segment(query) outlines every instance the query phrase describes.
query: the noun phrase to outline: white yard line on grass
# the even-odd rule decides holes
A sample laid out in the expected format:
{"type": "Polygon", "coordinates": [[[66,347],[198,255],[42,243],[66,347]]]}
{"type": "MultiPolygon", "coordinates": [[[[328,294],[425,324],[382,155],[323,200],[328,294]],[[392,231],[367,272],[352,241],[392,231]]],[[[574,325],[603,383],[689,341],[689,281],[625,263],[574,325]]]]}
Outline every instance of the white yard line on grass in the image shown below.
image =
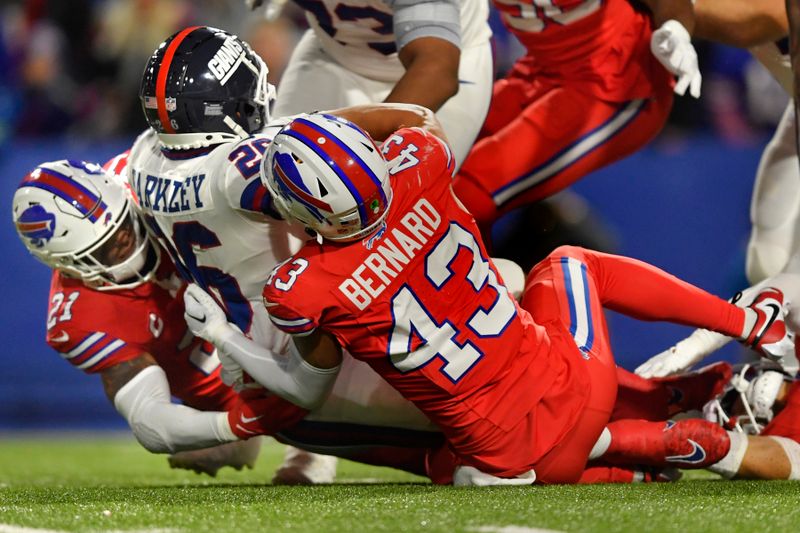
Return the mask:
{"type": "MultiPolygon", "coordinates": [[[[65,531],[29,527],[7,524],[0,524],[0,533],[65,533],[65,531]]],[[[179,530],[171,529],[140,529],[136,530],[95,530],[99,533],[174,533],[179,530]]]]}
{"type": "Polygon", "coordinates": [[[63,533],[62,531],[46,529],[34,528],[5,524],[0,524],[0,533],[63,533]]]}
{"type": "Polygon", "coordinates": [[[471,531],[482,533],[563,533],[562,531],[542,528],[523,526],[510,525],[504,526],[482,526],[470,528],[471,531]]]}

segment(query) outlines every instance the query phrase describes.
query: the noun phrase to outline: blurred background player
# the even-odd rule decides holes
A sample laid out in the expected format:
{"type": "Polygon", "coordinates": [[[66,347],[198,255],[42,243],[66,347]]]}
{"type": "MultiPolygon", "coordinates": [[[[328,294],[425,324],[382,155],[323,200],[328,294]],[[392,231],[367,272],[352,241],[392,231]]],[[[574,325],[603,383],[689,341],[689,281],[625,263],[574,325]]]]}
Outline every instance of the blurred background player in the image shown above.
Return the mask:
{"type": "MultiPolygon", "coordinates": [[[[152,453],[172,453],[218,445],[213,449],[170,456],[170,463],[214,474],[221,466],[253,467],[260,447],[259,439],[238,441],[255,433],[266,433],[261,421],[252,421],[244,432],[236,427],[240,416],[252,416],[248,402],[262,408],[273,407],[264,401],[246,402],[220,380],[219,359],[211,345],[192,335],[183,321],[182,295],[185,285],[145,231],[122,179],[91,163],[64,160],[41,164],[23,179],[13,198],[13,216],[20,239],[33,256],[53,269],[47,324],[47,343],[80,371],[100,375],[107,397],[129,424],[139,442],[152,453]],[[170,403],[174,394],[184,405],[170,403]]],[[[303,412],[294,408],[288,416],[291,421],[303,416],[303,412]]],[[[112,162],[124,169],[124,156],[112,162]]]]}
{"type": "MultiPolygon", "coordinates": [[[[390,136],[383,146],[388,165],[370,138],[350,122],[320,114],[296,119],[272,141],[263,176],[282,211],[317,232],[324,240],[307,242],[300,252],[274,270],[265,289],[265,304],[276,326],[294,335],[294,344],[312,368],[335,370],[341,361],[341,347],[366,362],[440,426],[457,456],[469,469],[522,483],[539,482],[577,482],[589,455],[600,456],[604,450],[593,450],[611,413],[616,392],[616,375],[600,304],[649,320],[668,319],[690,324],[713,319],[715,326],[781,355],[785,351],[786,333],[780,318],[757,306],[744,311],[634,260],[563,247],[531,272],[523,301],[545,326],[537,326],[509,297],[476,237],[474,222],[452,197],[448,178],[454,165],[446,143],[422,129],[403,129],[390,136]],[[473,290],[452,282],[455,271],[466,276],[473,290]],[[352,315],[370,323],[369,328],[354,327],[352,315]],[[322,299],[318,287],[331,287],[329,300],[322,299]],[[446,302],[447,311],[436,308],[436,302],[446,302]],[[513,355],[514,364],[506,363],[504,354],[513,355]],[[325,253],[337,253],[333,264],[325,253]],[[547,407],[555,400],[560,408],[547,407]],[[481,357],[489,349],[492,358],[481,357]]],[[[218,314],[211,316],[212,300],[195,286],[186,295],[187,317],[194,332],[210,340],[229,356],[227,346],[247,341],[218,314]]],[[[776,303],[779,315],[781,294],[773,292],[762,296],[764,305],[776,303]]],[[[315,402],[328,391],[320,383],[306,401],[315,402]]],[[[263,384],[293,378],[272,373],[263,384]]]]}
{"type": "MultiPolygon", "coordinates": [[[[296,47],[279,85],[273,113],[278,117],[313,111],[379,102],[419,104],[435,111],[449,138],[458,166],[464,161],[482,125],[489,106],[494,76],[490,41],[491,31],[487,22],[489,7],[486,0],[351,0],[343,2],[328,0],[294,0],[303,9],[310,26],[296,47]]],[[[246,0],[249,5],[261,5],[263,0],[246,0]]]]}
{"type": "Polygon", "coordinates": [[[590,172],[631,154],[652,140],[667,120],[672,104],[673,73],[678,79],[675,91],[682,95],[688,89],[694,97],[699,97],[701,80],[696,53],[689,38],[695,24],[690,1],[648,0],[652,15],[638,9],[626,0],[583,0],[559,2],[531,2],[512,0],[494,0],[505,26],[524,44],[526,52],[506,77],[495,84],[492,105],[479,138],[456,177],[455,192],[485,230],[500,216],[514,208],[550,196],[590,172]]]}
{"type": "MultiPolygon", "coordinates": [[[[752,285],[782,271],[799,244],[798,218],[800,214],[800,164],[798,160],[796,134],[794,126],[794,107],[790,99],[771,139],[764,151],[757,171],[751,204],[752,233],[747,248],[746,275],[752,285]]],[[[695,37],[747,49],[762,64],[788,95],[792,95],[792,75],[788,45],[788,24],[783,0],[766,0],[754,3],[743,0],[698,0],[694,7],[696,20],[695,37]]]]}
{"type": "MultiPolygon", "coordinates": [[[[768,286],[778,287],[792,304],[800,300],[800,178],[794,104],[790,99],[772,138],[765,149],[758,167],[751,203],[752,232],[748,244],[746,260],[746,275],[751,285],[734,298],[739,306],[748,305],[759,291],[768,286]]],[[[699,0],[695,5],[697,22],[696,33],[699,37],[721,41],[727,44],[748,48],[768,70],[788,95],[792,95],[792,74],[787,45],[787,21],[782,2],[775,0],[753,4],[736,0],[699,0]]],[[[668,349],[654,356],[639,366],[636,372],[645,377],[659,377],[687,370],[729,342],[730,338],[704,330],[698,330],[668,349]]],[[[790,357],[784,363],[784,368],[793,374],[799,369],[796,357],[790,357]]],[[[789,323],[796,331],[798,324],[795,312],[790,311],[789,323]]]]}

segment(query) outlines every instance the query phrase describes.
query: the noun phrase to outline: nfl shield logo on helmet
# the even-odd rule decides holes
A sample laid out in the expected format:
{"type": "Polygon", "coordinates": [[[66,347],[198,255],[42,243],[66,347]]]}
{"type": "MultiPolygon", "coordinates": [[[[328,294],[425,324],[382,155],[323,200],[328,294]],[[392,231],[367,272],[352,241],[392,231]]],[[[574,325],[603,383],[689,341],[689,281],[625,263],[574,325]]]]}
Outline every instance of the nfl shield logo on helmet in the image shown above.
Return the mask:
{"type": "Polygon", "coordinates": [[[47,211],[40,205],[32,205],[23,211],[16,222],[17,229],[22,236],[30,240],[33,246],[40,248],[53,237],[55,229],[55,215],[47,211]]]}

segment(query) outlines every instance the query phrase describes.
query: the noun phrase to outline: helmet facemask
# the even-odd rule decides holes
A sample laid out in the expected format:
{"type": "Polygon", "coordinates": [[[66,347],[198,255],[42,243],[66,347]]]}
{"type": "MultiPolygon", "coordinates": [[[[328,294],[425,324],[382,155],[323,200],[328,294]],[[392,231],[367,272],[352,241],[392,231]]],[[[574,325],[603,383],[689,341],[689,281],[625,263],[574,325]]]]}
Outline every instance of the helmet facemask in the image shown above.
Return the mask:
{"type": "Polygon", "coordinates": [[[100,291],[127,289],[134,288],[154,278],[160,259],[159,249],[142,225],[138,217],[131,209],[129,203],[104,237],[87,249],[64,257],[52,257],[51,266],[80,279],[89,286],[100,291]]]}

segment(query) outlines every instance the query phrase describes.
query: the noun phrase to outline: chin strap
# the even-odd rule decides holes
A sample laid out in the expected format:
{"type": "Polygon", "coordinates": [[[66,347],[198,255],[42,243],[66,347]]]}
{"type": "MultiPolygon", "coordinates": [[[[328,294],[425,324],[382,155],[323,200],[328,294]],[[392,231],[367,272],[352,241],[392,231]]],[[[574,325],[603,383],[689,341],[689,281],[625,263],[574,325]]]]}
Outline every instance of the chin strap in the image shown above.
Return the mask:
{"type": "MultiPolygon", "coordinates": [[[[234,122],[238,129],[237,133],[225,133],[221,132],[205,133],[194,133],[172,134],[158,133],[158,137],[160,142],[163,147],[171,150],[187,150],[207,147],[212,145],[241,140],[249,136],[243,128],[234,122]]],[[[233,120],[226,116],[226,125],[228,120],[233,120]]]]}

